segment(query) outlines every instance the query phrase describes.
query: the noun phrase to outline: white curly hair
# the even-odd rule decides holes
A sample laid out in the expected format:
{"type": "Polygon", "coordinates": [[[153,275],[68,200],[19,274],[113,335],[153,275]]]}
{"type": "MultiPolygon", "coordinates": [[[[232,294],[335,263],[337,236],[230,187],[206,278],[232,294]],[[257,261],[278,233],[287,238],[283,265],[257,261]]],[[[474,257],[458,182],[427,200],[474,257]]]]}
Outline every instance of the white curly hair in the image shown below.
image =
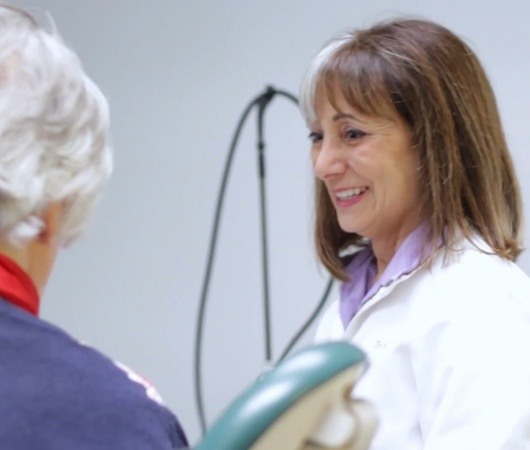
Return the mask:
{"type": "Polygon", "coordinates": [[[99,89],[85,74],[78,58],[63,42],[56,32],[49,32],[38,25],[30,14],[9,5],[0,3],[0,239],[17,245],[37,236],[42,228],[41,212],[52,202],[60,201],[64,205],[60,234],[61,244],[66,245],[81,234],[89,222],[93,205],[102,185],[110,175],[112,168],[112,157],[109,142],[109,118],[107,101],[99,89]]]}

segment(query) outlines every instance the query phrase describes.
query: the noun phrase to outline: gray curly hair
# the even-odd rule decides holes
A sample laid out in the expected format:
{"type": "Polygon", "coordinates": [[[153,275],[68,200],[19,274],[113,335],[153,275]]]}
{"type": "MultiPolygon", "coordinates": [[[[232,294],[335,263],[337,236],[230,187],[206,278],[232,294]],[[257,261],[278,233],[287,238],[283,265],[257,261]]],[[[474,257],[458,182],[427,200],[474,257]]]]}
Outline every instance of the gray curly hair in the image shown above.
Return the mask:
{"type": "Polygon", "coordinates": [[[59,236],[64,246],[80,235],[89,222],[92,208],[102,185],[110,175],[112,168],[112,157],[109,142],[109,118],[107,101],[96,85],[86,76],[76,55],[68,49],[57,34],[43,29],[28,13],[0,2],[0,239],[16,244],[22,243],[38,235],[43,225],[40,215],[45,207],[52,202],[59,201],[63,202],[63,217],[59,236]]]}

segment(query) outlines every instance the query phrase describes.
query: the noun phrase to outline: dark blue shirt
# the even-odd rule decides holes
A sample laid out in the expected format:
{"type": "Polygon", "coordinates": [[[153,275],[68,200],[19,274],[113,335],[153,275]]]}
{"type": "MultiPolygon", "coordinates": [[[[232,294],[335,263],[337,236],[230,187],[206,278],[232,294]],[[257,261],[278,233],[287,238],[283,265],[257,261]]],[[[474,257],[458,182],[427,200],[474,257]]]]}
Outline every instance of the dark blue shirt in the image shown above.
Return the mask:
{"type": "Polygon", "coordinates": [[[0,299],[0,450],[154,450],[183,448],[187,446],[186,438],[175,416],[158,400],[156,391],[139,377],[95,350],[81,344],[58,328],[0,299]]]}

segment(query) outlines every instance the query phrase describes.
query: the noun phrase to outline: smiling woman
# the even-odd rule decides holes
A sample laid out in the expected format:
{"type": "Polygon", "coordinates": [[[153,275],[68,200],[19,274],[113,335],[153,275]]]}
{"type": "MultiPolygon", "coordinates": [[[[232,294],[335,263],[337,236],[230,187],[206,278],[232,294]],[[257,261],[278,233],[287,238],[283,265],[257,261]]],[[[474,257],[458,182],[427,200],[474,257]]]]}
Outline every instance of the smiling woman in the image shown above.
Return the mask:
{"type": "Polygon", "coordinates": [[[394,120],[366,116],[353,109],[343,98],[337,100],[337,111],[322,91],[318,97],[316,109],[317,119],[311,126],[313,133],[312,158],[315,174],[324,185],[336,211],[337,220],[341,229],[348,233],[354,233],[371,239],[373,249],[377,256],[377,273],[382,273],[393,255],[406,236],[418,226],[421,220],[421,211],[418,155],[412,150],[410,129],[398,116],[394,120]]]}
{"type": "Polygon", "coordinates": [[[452,32],[432,22],[417,20],[397,20],[339,36],[328,43],[313,60],[301,87],[301,108],[310,129],[312,162],[316,178],[316,247],[321,261],[342,284],[338,301],[329,307],[317,331],[317,340],[347,339],[366,350],[372,366],[355,391],[377,405],[382,423],[372,449],[453,449],[458,448],[509,449],[530,447],[530,360],[521,357],[530,341],[530,279],[513,263],[520,252],[521,201],[519,189],[503,133],[494,96],[481,64],[468,46],[452,32]]]}

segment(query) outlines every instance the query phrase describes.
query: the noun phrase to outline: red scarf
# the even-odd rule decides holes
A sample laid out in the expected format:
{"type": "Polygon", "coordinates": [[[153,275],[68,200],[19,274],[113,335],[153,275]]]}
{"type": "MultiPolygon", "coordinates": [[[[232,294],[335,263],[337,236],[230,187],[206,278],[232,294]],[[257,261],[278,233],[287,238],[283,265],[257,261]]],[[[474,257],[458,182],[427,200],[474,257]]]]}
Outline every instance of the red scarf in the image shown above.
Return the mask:
{"type": "Polygon", "coordinates": [[[26,272],[17,264],[5,255],[0,254],[0,296],[9,302],[29,312],[34,315],[38,315],[39,311],[39,306],[40,300],[39,295],[32,281],[26,272]]]}

